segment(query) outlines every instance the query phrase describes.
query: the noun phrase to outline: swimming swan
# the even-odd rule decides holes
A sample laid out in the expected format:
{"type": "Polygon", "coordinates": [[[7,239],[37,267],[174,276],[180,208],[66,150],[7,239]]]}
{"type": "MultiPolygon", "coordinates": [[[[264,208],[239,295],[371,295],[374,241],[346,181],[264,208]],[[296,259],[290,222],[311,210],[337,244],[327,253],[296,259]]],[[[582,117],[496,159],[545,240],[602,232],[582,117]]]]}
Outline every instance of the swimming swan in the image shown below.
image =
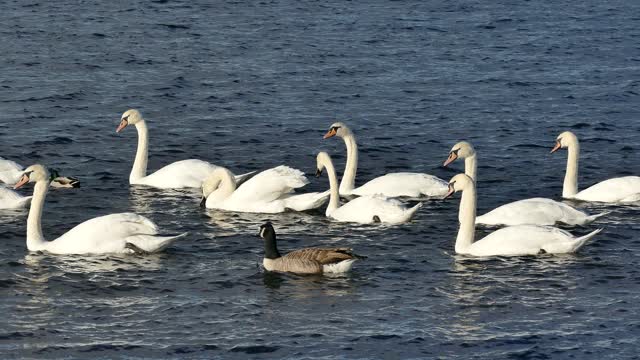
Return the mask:
{"type": "Polygon", "coordinates": [[[157,236],[158,232],[157,226],[147,218],[133,213],[126,213],[112,214],[91,219],[76,226],[55,240],[46,242],[42,233],[41,220],[44,203],[49,186],[49,173],[44,166],[36,164],[27,168],[18,182],[15,186],[16,189],[30,182],[35,184],[33,197],[27,221],[27,247],[29,251],[44,251],[55,254],[92,254],[115,253],[136,253],[143,254],[161,251],[177,239],[183,237],[186,233],[175,236],[157,236]]]}
{"type": "Polygon", "coordinates": [[[603,229],[598,229],[584,236],[576,238],[568,232],[554,227],[533,225],[519,225],[502,228],[493,232],[480,240],[474,242],[475,234],[476,200],[476,189],[474,181],[466,174],[458,174],[449,181],[449,191],[445,198],[449,197],[458,191],[462,191],[462,198],[460,203],[459,216],[460,226],[456,240],[455,247],[455,253],[476,256],[499,256],[534,255],[548,253],[573,253],[583,246],[586,242],[603,229]]]}

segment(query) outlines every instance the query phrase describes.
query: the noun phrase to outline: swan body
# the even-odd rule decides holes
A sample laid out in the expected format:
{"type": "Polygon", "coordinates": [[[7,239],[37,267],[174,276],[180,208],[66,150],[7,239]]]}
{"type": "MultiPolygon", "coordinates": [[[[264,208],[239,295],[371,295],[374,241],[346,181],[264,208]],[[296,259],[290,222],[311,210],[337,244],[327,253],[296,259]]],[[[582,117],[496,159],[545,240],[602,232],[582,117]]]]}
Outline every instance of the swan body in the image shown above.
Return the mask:
{"type": "Polygon", "coordinates": [[[43,251],[55,254],[93,254],[116,253],[154,253],[162,250],[179,238],[183,237],[187,233],[175,236],[158,236],[158,229],[156,225],[145,217],[132,213],[126,213],[112,214],[91,219],[76,226],[58,238],[52,241],[46,241],[42,233],[41,224],[41,218],[44,202],[49,185],[49,173],[43,165],[32,165],[26,169],[20,181],[16,185],[16,189],[29,182],[35,182],[34,194],[27,222],[27,247],[29,251],[43,251]]]}
{"type": "Polygon", "coordinates": [[[28,207],[31,201],[32,196],[25,197],[12,190],[0,186],[0,209],[17,209],[24,208],[28,207]]]}
{"type": "Polygon", "coordinates": [[[484,238],[474,242],[475,234],[476,189],[474,181],[466,174],[458,174],[452,178],[449,184],[449,192],[447,197],[458,191],[463,191],[459,214],[460,227],[456,241],[455,248],[456,253],[474,256],[502,256],[535,255],[547,253],[572,253],[577,251],[590,239],[603,229],[598,229],[582,237],[575,237],[568,232],[550,226],[530,225],[520,225],[503,228],[495,231],[484,238]]]}
{"type": "Polygon", "coordinates": [[[358,152],[356,140],[352,131],[343,123],[338,122],[331,125],[329,131],[325,134],[324,139],[336,136],[343,138],[347,149],[347,160],[345,169],[339,189],[340,195],[356,195],[360,196],[373,195],[380,195],[388,197],[402,197],[406,198],[419,199],[427,197],[443,197],[447,192],[447,182],[433,175],[421,173],[404,172],[396,173],[390,173],[372,180],[355,189],[355,180],[358,163],[358,152]]]}
{"type": "Polygon", "coordinates": [[[570,199],[593,202],[615,203],[640,201],[640,176],[628,176],[609,179],[596,184],[584,190],[578,192],[578,167],[580,147],[578,139],[576,135],[569,131],[565,131],[556,138],[556,145],[551,151],[552,153],[561,148],[567,148],[568,152],[567,165],[563,186],[563,197],[570,199]]]}
{"type": "MultiPolygon", "coordinates": [[[[17,183],[21,177],[24,171],[23,166],[13,161],[0,157],[0,182],[10,185],[13,185],[17,183]]],[[[77,178],[60,176],[56,170],[51,170],[51,179],[50,186],[57,188],[75,188],[80,186],[80,182],[77,178]]]]}
{"type": "MultiPolygon", "coordinates": [[[[570,225],[585,225],[606,214],[605,212],[591,216],[584,212],[576,209],[567,204],[546,198],[529,198],[505,204],[487,213],[476,218],[476,224],[495,226],[505,225],[509,226],[530,224],[531,225],[553,225],[559,223],[570,225]]],[[[465,174],[475,181],[477,172],[477,154],[473,146],[469,142],[463,141],[454,145],[451,150],[447,159],[444,164],[445,167],[457,159],[464,159],[465,163],[465,174]]]]}
{"type": "MultiPolygon", "coordinates": [[[[115,131],[119,132],[129,125],[135,125],[138,133],[138,147],[129,180],[130,184],[135,185],[144,185],[163,189],[178,188],[200,188],[204,180],[220,167],[201,160],[193,159],[179,161],[168,165],[160,169],[153,174],[147,175],[148,150],[148,129],[145,121],[139,111],[131,108],[122,115],[120,124],[115,131]]],[[[240,182],[244,181],[251,173],[237,177],[236,181],[240,182]]]]}
{"type": "Polygon", "coordinates": [[[354,254],[350,248],[307,248],[296,250],[281,256],[277,248],[276,234],[271,223],[268,222],[260,227],[260,235],[265,241],[265,254],[263,260],[263,266],[268,271],[288,272],[304,274],[342,273],[350,271],[354,262],[365,257],[354,254]]]}
{"type": "Polygon", "coordinates": [[[203,194],[206,199],[205,205],[207,208],[241,212],[268,213],[280,213],[288,210],[303,211],[312,209],[322,206],[329,197],[329,192],[298,194],[294,194],[293,190],[304,186],[309,183],[302,171],[282,165],[277,167],[260,172],[238,187],[234,178],[229,170],[220,167],[213,172],[203,184],[203,194]]]}
{"type": "Polygon", "coordinates": [[[329,155],[324,152],[320,152],[317,157],[317,174],[320,174],[326,168],[330,184],[330,197],[329,204],[326,211],[326,216],[339,221],[348,222],[367,223],[380,222],[396,224],[407,222],[413,217],[422,204],[420,203],[411,208],[407,208],[403,203],[395,199],[389,199],[381,195],[369,196],[363,196],[356,198],[341,206],[339,204],[339,193],[335,169],[329,155]]]}

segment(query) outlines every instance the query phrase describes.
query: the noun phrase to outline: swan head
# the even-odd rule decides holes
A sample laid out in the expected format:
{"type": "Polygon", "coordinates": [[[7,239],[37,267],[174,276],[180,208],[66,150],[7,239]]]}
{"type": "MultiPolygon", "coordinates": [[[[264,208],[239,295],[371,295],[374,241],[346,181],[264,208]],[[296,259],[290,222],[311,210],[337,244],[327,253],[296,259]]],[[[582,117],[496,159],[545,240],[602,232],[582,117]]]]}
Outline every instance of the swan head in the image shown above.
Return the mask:
{"type": "Polygon", "coordinates": [[[555,152],[561,148],[567,148],[574,145],[578,143],[578,140],[576,135],[570,131],[566,131],[562,133],[556,138],[556,143],[554,147],[551,151],[551,153],[555,152]]]}
{"type": "Polygon", "coordinates": [[[138,110],[134,109],[129,109],[122,114],[120,123],[115,132],[119,132],[129,125],[134,125],[142,121],[143,121],[143,119],[141,114],[138,110]]]}
{"type": "Polygon", "coordinates": [[[323,137],[323,139],[331,138],[332,137],[337,136],[343,138],[348,135],[352,134],[351,131],[347,126],[347,125],[341,122],[334,122],[330,127],[328,131],[323,137]]]}
{"type": "Polygon", "coordinates": [[[17,189],[28,183],[32,183],[40,181],[49,181],[50,175],[48,171],[45,166],[39,164],[35,164],[30,166],[23,171],[23,174],[18,182],[15,184],[14,189],[17,189]]]}
{"type": "Polygon", "coordinates": [[[449,190],[444,199],[451,197],[455,192],[462,191],[471,187],[475,186],[474,182],[468,175],[464,174],[457,174],[450,180],[448,186],[449,190]]]}
{"type": "Polygon", "coordinates": [[[326,164],[327,164],[331,163],[331,159],[327,152],[319,152],[317,156],[317,166],[316,177],[319,177],[322,173],[325,168],[326,164]]]}
{"type": "Polygon", "coordinates": [[[455,144],[452,148],[450,152],[448,157],[442,166],[446,166],[454,161],[459,158],[462,159],[475,155],[475,150],[471,143],[464,141],[462,141],[455,144]]]}

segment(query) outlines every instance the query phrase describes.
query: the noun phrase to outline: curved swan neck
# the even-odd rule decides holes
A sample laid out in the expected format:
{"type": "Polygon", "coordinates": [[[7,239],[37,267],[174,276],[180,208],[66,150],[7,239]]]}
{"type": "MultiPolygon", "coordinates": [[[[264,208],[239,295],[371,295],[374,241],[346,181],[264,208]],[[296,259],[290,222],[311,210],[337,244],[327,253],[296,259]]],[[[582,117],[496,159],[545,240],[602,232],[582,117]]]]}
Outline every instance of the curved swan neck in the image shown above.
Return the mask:
{"type": "Polygon", "coordinates": [[[47,180],[37,181],[35,185],[33,196],[27,221],[27,250],[34,251],[42,250],[46,245],[41,226],[41,221],[45,198],[49,188],[49,181],[47,180]]]}
{"type": "Polygon", "coordinates": [[[329,203],[326,210],[326,216],[328,216],[333,212],[339,208],[339,198],[338,183],[335,169],[331,160],[329,159],[322,162],[326,170],[329,179],[330,185],[330,198],[329,203]]]}
{"type": "Polygon", "coordinates": [[[477,176],[477,155],[475,152],[474,154],[465,158],[465,174],[475,181],[473,182],[477,181],[476,174],[477,176]]]}
{"type": "Polygon", "coordinates": [[[574,196],[578,191],[578,168],[580,147],[577,139],[568,146],[568,154],[566,172],[563,185],[563,192],[562,197],[568,198],[574,196]]]}
{"type": "Polygon", "coordinates": [[[228,169],[224,168],[217,168],[212,174],[206,181],[216,185],[211,193],[206,197],[219,201],[228,198],[236,189],[237,185],[235,179],[233,175],[228,169]]]}
{"type": "Polygon", "coordinates": [[[355,186],[355,179],[357,171],[358,163],[358,149],[355,137],[350,131],[348,134],[343,137],[347,150],[347,159],[342,179],[339,188],[339,192],[343,194],[350,194],[353,190],[355,186]]]}
{"type": "Polygon", "coordinates": [[[460,226],[456,240],[455,247],[455,251],[462,254],[467,253],[469,248],[474,242],[475,234],[476,208],[476,192],[475,183],[463,190],[460,204],[459,217],[460,226]]]}
{"type": "Polygon", "coordinates": [[[135,124],[136,129],[138,133],[138,145],[136,154],[132,169],[130,175],[130,183],[145,177],[147,173],[148,151],[148,129],[145,121],[141,120],[135,124]]]}

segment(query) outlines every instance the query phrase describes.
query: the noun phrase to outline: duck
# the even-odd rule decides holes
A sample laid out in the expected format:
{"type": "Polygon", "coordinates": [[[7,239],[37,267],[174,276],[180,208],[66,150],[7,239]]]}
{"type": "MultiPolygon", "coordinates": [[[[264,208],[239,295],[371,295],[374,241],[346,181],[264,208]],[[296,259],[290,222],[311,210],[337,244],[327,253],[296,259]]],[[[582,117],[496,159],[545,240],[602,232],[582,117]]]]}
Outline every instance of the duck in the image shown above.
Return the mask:
{"type": "MultiPolygon", "coordinates": [[[[13,185],[18,182],[23,173],[24,170],[23,166],[13,161],[0,157],[0,181],[8,185],[13,185]]],[[[50,186],[56,188],[76,188],[80,186],[80,181],[76,177],[66,176],[61,176],[58,171],[50,168],[51,178],[50,186]]]]}
{"type": "Polygon", "coordinates": [[[203,197],[201,204],[210,209],[216,209],[239,212],[266,213],[281,213],[289,210],[298,211],[304,211],[314,209],[323,205],[329,197],[329,191],[297,194],[292,191],[307,185],[309,181],[301,171],[284,165],[276,167],[260,172],[242,184],[238,186],[232,173],[224,167],[217,167],[204,182],[202,187],[203,197]]]}
{"type": "Polygon", "coordinates": [[[603,229],[597,229],[581,237],[576,237],[567,231],[550,226],[530,225],[518,225],[501,228],[475,242],[476,194],[475,182],[466,174],[457,174],[449,181],[448,190],[445,199],[450,197],[457,192],[462,192],[459,213],[459,221],[460,225],[455,244],[455,252],[459,254],[478,257],[499,256],[513,256],[573,253],[577,251],[603,229]]]}
{"type": "Polygon", "coordinates": [[[27,232],[26,241],[27,249],[32,252],[39,251],[55,254],[135,254],[144,255],[159,252],[171,245],[174,241],[187,235],[187,233],[170,236],[159,236],[157,225],[146,217],[132,213],[123,213],[111,214],[91,219],[76,226],[58,238],[50,241],[45,240],[42,230],[41,221],[44,204],[49,187],[50,175],[46,167],[40,164],[36,164],[28,167],[13,188],[17,189],[28,183],[35,183],[27,221],[27,232]]]}
{"type": "MultiPolygon", "coordinates": [[[[537,225],[549,225],[562,224],[570,226],[584,226],[609,213],[605,212],[594,215],[590,215],[567,204],[547,198],[535,197],[516,201],[502,205],[476,218],[476,224],[491,226],[508,226],[528,224],[537,225]]],[[[443,166],[447,166],[458,159],[464,159],[465,174],[477,182],[477,154],[472,144],[466,141],[460,141],[453,146],[443,166]]]]}
{"type": "Polygon", "coordinates": [[[358,149],[354,133],[344,122],[335,122],[330,127],[328,131],[323,138],[326,139],[337,136],[343,139],[347,150],[347,159],[339,190],[340,195],[344,196],[353,195],[359,196],[370,195],[380,195],[391,198],[400,197],[408,199],[422,199],[432,197],[441,197],[445,195],[447,191],[447,182],[430,174],[410,172],[405,172],[389,173],[373,179],[359,187],[355,188],[355,180],[358,164],[358,149]]]}
{"type": "Polygon", "coordinates": [[[385,197],[380,195],[362,196],[356,198],[340,206],[340,200],[336,173],[331,158],[327,152],[319,152],[316,159],[317,167],[316,176],[319,177],[326,168],[330,186],[330,192],[329,203],[324,214],[330,218],[341,222],[372,223],[379,223],[400,224],[410,221],[411,219],[422,206],[422,202],[410,208],[406,206],[398,200],[385,197]]]}
{"type": "Polygon", "coordinates": [[[264,253],[263,264],[265,271],[286,272],[300,274],[344,273],[350,271],[354,262],[366,258],[353,253],[352,249],[348,248],[319,248],[315,247],[296,250],[282,256],[278,250],[277,246],[276,233],[270,221],[261,225],[259,235],[264,241],[264,253]]]}
{"type": "Polygon", "coordinates": [[[578,167],[580,148],[579,142],[577,136],[570,131],[566,131],[557,136],[555,145],[550,152],[553,153],[560,149],[566,148],[568,152],[567,164],[563,187],[562,197],[568,199],[591,202],[614,203],[636,202],[640,200],[640,176],[630,176],[618,177],[605,180],[579,192],[578,189],[578,167]]]}
{"type": "Polygon", "coordinates": [[[19,209],[28,207],[31,201],[32,196],[23,196],[16,192],[10,189],[0,186],[0,209],[19,209]]]}
{"type": "MultiPolygon", "coordinates": [[[[116,129],[116,133],[119,133],[129,126],[134,125],[138,133],[138,145],[135,158],[129,178],[130,185],[144,185],[157,188],[166,189],[193,188],[201,188],[203,181],[219,167],[203,160],[195,159],[190,159],[178,161],[165,166],[158,170],[154,173],[147,175],[148,150],[148,130],[146,122],[141,113],[136,109],[129,109],[122,114],[120,123],[116,129]]],[[[249,178],[254,173],[248,173],[236,177],[236,180],[239,184],[249,178]]]]}

